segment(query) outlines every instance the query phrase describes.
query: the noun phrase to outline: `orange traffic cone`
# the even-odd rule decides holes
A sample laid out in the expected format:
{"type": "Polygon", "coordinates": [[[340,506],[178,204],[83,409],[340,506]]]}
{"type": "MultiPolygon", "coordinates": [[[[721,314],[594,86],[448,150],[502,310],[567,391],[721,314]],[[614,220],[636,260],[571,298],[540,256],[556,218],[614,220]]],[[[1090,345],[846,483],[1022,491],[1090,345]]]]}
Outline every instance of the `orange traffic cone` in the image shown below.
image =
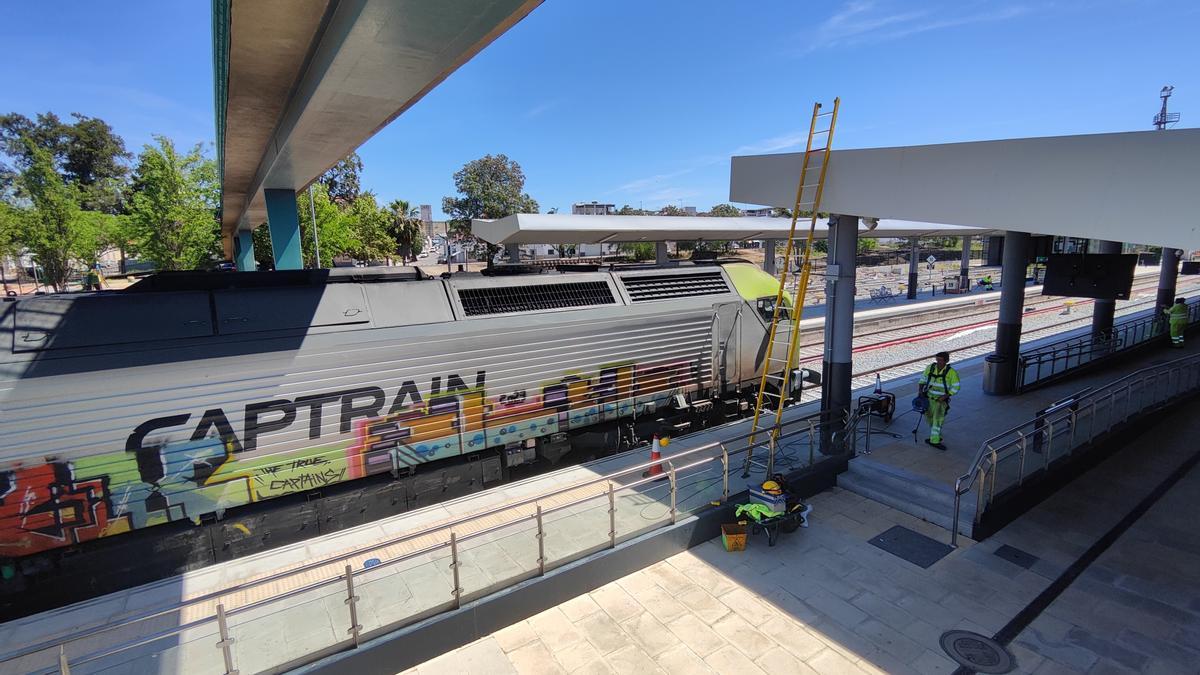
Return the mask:
{"type": "Polygon", "coordinates": [[[643,472],[643,477],[662,476],[664,473],[662,466],[656,461],[661,460],[660,442],[658,435],[654,434],[651,445],[650,460],[656,462],[647,471],[643,472]]]}

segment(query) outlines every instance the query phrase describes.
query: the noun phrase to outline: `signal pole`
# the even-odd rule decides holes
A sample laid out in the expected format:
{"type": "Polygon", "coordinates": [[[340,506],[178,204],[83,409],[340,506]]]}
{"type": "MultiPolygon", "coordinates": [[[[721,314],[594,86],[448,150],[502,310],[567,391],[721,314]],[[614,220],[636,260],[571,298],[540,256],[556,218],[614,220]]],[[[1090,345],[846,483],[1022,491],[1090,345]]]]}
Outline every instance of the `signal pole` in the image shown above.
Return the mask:
{"type": "MultiPolygon", "coordinates": [[[[1179,262],[1184,252],[1178,249],[1163,247],[1161,253],[1159,283],[1156,296],[1156,316],[1161,318],[1164,311],[1173,304],[1177,286],[1177,279],[1179,262]]],[[[1169,99],[1173,92],[1173,86],[1167,85],[1160,90],[1161,106],[1160,112],[1154,117],[1153,123],[1156,129],[1161,131],[1166,129],[1167,125],[1177,123],[1181,117],[1179,113],[1168,113],[1167,108],[1169,99]]]]}

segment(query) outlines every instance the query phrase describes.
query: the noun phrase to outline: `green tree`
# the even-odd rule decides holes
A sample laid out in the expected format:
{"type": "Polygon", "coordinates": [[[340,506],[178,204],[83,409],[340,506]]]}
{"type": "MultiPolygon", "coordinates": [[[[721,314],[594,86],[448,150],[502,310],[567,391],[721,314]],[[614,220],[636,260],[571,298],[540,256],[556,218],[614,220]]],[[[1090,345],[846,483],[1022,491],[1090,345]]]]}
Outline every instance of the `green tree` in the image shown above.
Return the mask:
{"type": "Polygon", "coordinates": [[[858,253],[868,253],[874,251],[878,248],[878,241],[874,238],[866,238],[860,237],[857,241],[857,249],[858,253]]]}
{"type": "Polygon", "coordinates": [[[422,249],[424,242],[424,235],[419,216],[419,209],[410,206],[409,202],[397,199],[391,202],[388,206],[389,223],[388,227],[389,233],[396,244],[396,251],[402,258],[402,262],[407,262],[411,258],[415,259],[422,249]]]}
{"type": "MultiPolygon", "coordinates": [[[[252,237],[255,261],[259,269],[266,270],[273,269],[274,262],[272,245],[268,226],[264,223],[256,227],[252,232],[252,237]]],[[[322,248],[322,262],[326,262],[326,253],[324,248],[322,248]]],[[[332,255],[328,260],[332,261],[332,255]]]]}
{"type": "Polygon", "coordinates": [[[656,245],[652,242],[624,242],[617,245],[619,251],[638,261],[651,260],[656,258],[656,245]]]}
{"type": "MultiPolygon", "coordinates": [[[[448,225],[452,231],[464,237],[470,237],[471,219],[482,218],[496,219],[517,213],[538,213],[539,204],[524,191],[525,177],[518,163],[501,154],[489,155],[469,162],[453,176],[458,197],[443,197],[442,209],[450,218],[448,225]]],[[[487,244],[489,265],[497,247],[487,244]]]]}
{"type": "Polygon", "coordinates": [[[133,243],[140,255],[150,260],[161,270],[198,269],[221,253],[219,224],[217,214],[219,189],[216,162],[205,156],[199,143],[185,154],[179,154],[170,138],[155,136],[157,146],[145,145],[134,172],[133,193],[128,203],[133,243]]]}
{"type": "Polygon", "coordinates": [[[654,215],[650,212],[639,208],[635,209],[626,204],[616,211],[614,215],[631,216],[654,215]]]}
{"type": "Polygon", "coordinates": [[[667,205],[662,208],[657,215],[666,216],[688,216],[687,212],[681,208],[674,205],[667,205]]]}
{"type": "Polygon", "coordinates": [[[56,171],[51,152],[28,140],[27,149],[29,160],[18,181],[20,190],[30,203],[30,208],[20,209],[18,215],[20,242],[27,248],[43,271],[43,280],[57,291],[64,290],[71,263],[81,242],[79,219],[78,192],[74,185],[65,183],[56,171]]]}
{"type": "Polygon", "coordinates": [[[326,189],[331,201],[343,207],[350,206],[361,194],[361,180],[360,176],[363,169],[363,163],[359,155],[355,152],[337,163],[323,174],[318,180],[326,189]]]}
{"type": "Polygon", "coordinates": [[[712,207],[708,214],[710,217],[739,217],[743,215],[743,212],[739,209],[729,204],[725,203],[726,204],[719,204],[712,207]]]}
{"type": "Polygon", "coordinates": [[[65,182],[75,184],[80,194],[81,208],[115,214],[121,210],[122,193],[127,187],[129,172],[127,162],[131,156],[126,150],[123,140],[101,119],[72,112],[73,123],[64,122],[53,113],[39,114],[35,121],[17,113],[0,116],[0,152],[8,156],[13,166],[0,166],[0,186],[4,185],[6,175],[10,182],[22,168],[29,166],[32,159],[26,141],[50,154],[55,168],[65,182]]]}
{"type": "Polygon", "coordinates": [[[362,192],[343,213],[343,218],[347,218],[352,236],[351,247],[345,252],[358,260],[367,261],[381,260],[393,255],[397,245],[388,232],[390,219],[389,212],[378,205],[374,194],[370,192],[362,192]]]}
{"type": "MultiPolygon", "coordinates": [[[[304,264],[308,267],[318,267],[312,231],[312,212],[315,211],[317,226],[317,241],[320,251],[320,267],[327,268],[332,267],[333,259],[350,251],[356,246],[357,240],[352,228],[352,221],[344,216],[341,209],[331,201],[328,191],[324,184],[317,182],[312,187],[312,209],[307,191],[297,194],[297,201],[304,264]]],[[[268,240],[269,253],[269,228],[262,228],[268,240]]],[[[256,242],[256,254],[259,247],[256,242]]]]}

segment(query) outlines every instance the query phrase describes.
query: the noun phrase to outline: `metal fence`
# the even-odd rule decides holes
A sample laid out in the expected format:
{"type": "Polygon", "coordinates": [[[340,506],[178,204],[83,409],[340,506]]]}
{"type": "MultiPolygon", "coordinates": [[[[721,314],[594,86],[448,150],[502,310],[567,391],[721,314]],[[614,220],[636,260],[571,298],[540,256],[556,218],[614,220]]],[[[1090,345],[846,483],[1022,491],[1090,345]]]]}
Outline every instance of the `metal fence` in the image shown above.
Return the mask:
{"type": "MultiPolygon", "coordinates": [[[[1117,322],[1110,331],[1068,338],[1021,352],[1018,361],[1017,385],[1020,392],[1046,383],[1077,369],[1126,350],[1146,344],[1166,334],[1166,318],[1153,315],[1117,322]]],[[[1200,300],[1194,300],[1188,303],[1188,325],[1200,322],[1200,300]]]]}
{"type": "Polygon", "coordinates": [[[817,452],[823,430],[820,412],[787,422],[776,440],[759,431],[761,441],[750,447],[747,434],[693,448],[510,503],[329,558],[311,562],[113,622],[84,629],[0,655],[0,672],[37,672],[180,671],[192,673],[280,672],[346,649],[514,585],[723,503],[743,489],[742,483],[731,489],[731,478],[744,479],[741,458],[753,450],[767,461],[753,472],[807,467],[826,458],[817,452]]]}
{"type": "Polygon", "coordinates": [[[976,505],[974,519],[976,525],[998,496],[1019,488],[1033,475],[1047,470],[1055,463],[1075,456],[1079,450],[1088,448],[1097,437],[1124,427],[1148,413],[1200,390],[1200,355],[1194,355],[1142,369],[1097,389],[1084,391],[1057,402],[1025,423],[989,439],[982,444],[968,471],[956,480],[951,544],[956,546],[961,500],[971,491],[975,492],[976,505]]]}

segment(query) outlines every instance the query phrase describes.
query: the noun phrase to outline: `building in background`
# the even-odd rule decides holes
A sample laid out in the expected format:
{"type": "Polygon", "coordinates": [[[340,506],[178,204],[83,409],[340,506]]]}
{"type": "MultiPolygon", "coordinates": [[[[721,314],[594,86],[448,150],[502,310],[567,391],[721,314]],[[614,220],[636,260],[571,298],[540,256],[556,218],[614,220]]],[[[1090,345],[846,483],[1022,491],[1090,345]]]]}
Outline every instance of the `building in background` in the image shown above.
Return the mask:
{"type": "Polygon", "coordinates": [[[697,207],[693,206],[683,206],[682,208],[686,216],[696,216],[698,212],[697,207]]]}
{"type": "Polygon", "coordinates": [[[744,216],[751,217],[773,217],[775,209],[770,207],[766,208],[754,209],[747,209],[743,211],[744,216]]]}
{"type": "Polygon", "coordinates": [[[593,201],[591,202],[581,202],[572,204],[572,215],[613,215],[616,210],[615,204],[606,204],[593,201]]]}

